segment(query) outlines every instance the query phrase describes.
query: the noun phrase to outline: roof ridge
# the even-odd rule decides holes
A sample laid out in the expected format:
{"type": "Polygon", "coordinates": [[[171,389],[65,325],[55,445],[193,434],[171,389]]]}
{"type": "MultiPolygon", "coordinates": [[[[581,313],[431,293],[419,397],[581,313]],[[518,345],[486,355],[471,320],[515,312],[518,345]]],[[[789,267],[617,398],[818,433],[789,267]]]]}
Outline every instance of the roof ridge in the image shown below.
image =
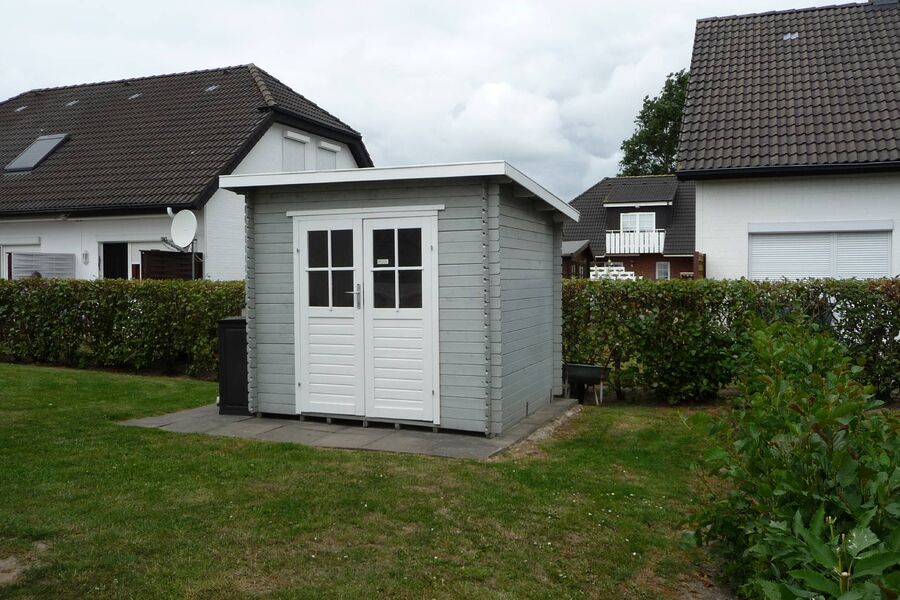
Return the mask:
{"type": "Polygon", "coordinates": [[[698,23],[712,21],[731,20],[743,18],[789,14],[814,11],[840,9],[847,8],[872,6],[871,2],[850,2],[852,3],[826,5],[787,9],[766,11],[754,13],[738,14],[708,17],[702,18],[697,20],[698,23]]]}
{"type": "Polygon", "coordinates": [[[162,74],[142,76],[95,82],[82,83],[31,89],[0,102],[2,104],[33,93],[41,93],[69,89],[81,88],[122,83],[127,83],[152,79],[157,79],[169,77],[209,73],[217,71],[228,71],[252,67],[252,63],[246,64],[179,72],[174,72],[162,74]]]}
{"type": "Polygon", "coordinates": [[[259,89],[264,101],[268,107],[276,106],[277,104],[261,73],[268,74],[253,63],[250,63],[246,66],[252,78],[259,89]]]}
{"type": "MultiPolygon", "coordinates": [[[[272,102],[266,99],[268,106],[275,107],[281,107],[269,90],[264,77],[268,77],[275,82],[283,86],[299,97],[303,100],[329,116],[349,130],[359,135],[358,131],[336,116],[280,80],[263,69],[258,67],[255,64],[251,63],[247,65],[256,80],[257,76],[261,80],[257,83],[260,87],[265,99],[267,93],[272,102]]],[[[288,108],[284,110],[291,112],[288,108]]]]}

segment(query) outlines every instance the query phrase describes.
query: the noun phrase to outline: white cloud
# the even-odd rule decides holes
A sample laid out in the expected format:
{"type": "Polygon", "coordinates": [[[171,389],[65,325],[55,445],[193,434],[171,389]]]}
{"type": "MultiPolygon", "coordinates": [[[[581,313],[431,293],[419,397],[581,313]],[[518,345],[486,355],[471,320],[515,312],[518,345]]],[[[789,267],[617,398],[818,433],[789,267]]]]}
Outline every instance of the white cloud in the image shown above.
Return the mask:
{"type": "Polygon", "coordinates": [[[793,7],[792,0],[713,1],[709,0],[624,2],[459,0],[449,3],[378,0],[363,2],[248,0],[159,1],[141,4],[89,1],[74,3],[61,1],[20,3],[6,14],[0,48],[5,59],[0,68],[0,99],[35,88],[254,62],[361,131],[377,165],[506,158],[567,200],[617,168],[619,143],[630,134],[643,96],[657,93],[667,73],[688,67],[695,20],[700,17],[793,7]]]}

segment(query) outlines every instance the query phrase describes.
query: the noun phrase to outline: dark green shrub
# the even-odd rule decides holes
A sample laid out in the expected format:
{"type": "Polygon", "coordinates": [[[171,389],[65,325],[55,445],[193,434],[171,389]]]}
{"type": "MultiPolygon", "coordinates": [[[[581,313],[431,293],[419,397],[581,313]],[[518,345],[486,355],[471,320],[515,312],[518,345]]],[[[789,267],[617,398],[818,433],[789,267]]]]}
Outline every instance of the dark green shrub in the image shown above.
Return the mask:
{"type": "Polygon", "coordinates": [[[747,354],[740,360],[742,395],[728,415],[710,428],[722,444],[706,458],[715,473],[727,479],[732,491],[698,516],[700,539],[713,544],[724,556],[732,576],[748,597],[767,597],[775,600],[801,598],[897,598],[884,590],[900,589],[900,420],[872,397],[871,388],[853,379],[862,372],[838,341],[808,323],[778,323],[767,326],[758,323],[747,354]]]}
{"type": "Polygon", "coordinates": [[[671,402],[708,397],[736,378],[735,358],[747,349],[754,318],[770,322],[793,315],[804,317],[830,330],[856,358],[864,359],[862,381],[874,385],[879,397],[888,397],[900,388],[900,279],[868,281],[834,280],[770,283],[740,281],[604,281],[565,280],[563,288],[563,349],[565,361],[598,364],[612,367],[611,383],[620,393],[624,387],[639,386],[655,391],[660,397],[671,402]]]}
{"type": "Polygon", "coordinates": [[[216,323],[221,318],[239,314],[244,303],[244,282],[230,282],[151,280],[145,281],[99,280],[38,280],[0,281],[0,356],[12,360],[45,362],[73,366],[93,366],[135,369],[159,368],[196,374],[215,371],[217,363],[217,342],[216,323]]]}

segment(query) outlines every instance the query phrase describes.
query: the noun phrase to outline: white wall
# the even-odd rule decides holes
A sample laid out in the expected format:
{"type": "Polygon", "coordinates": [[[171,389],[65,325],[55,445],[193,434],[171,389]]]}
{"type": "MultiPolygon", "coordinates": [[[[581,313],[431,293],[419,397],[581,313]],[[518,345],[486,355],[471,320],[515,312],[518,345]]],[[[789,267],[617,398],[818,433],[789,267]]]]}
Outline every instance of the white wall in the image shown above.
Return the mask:
{"type": "MultiPolygon", "coordinates": [[[[6,252],[46,252],[76,254],[76,277],[83,279],[93,279],[99,276],[99,251],[101,242],[130,242],[129,252],[131,263],[140,263],[140,249],[166,249],[159,238],[170,236],[170,219],[164,210],[157,216],[71,218],[66,220],[50,217],[0,220],[0,278],[6,278],[6,252]],[[87,265],[81,258],[86,250],[88,254],[87,265]],[[39,245],[32,244],[34,236],[40,238],[39,245]]],[[[243,196],[219,189],[213,195],[203,210],[197,212],[198,221],[197,250],[204,253],[204,276],[213,279],[243,279],[245,275],[244,207],[243,196]]],[[[320,155],[327,153],[326,158],[333,159],[336,168],[356,168],[356,163],[347,145],[329,141],[329,146],[340,148],[335,154],[320,147],[323,138],[275,123],[271,126],[233,172],[239,174],[283,171],[285,151],[297,155],[296,146],[285,148],[285,143],[298,144],[304,147],[306,169],[315,169],[320,155]],[[308,138],[309,142],[305,144],[283,137],[287,129],[308,138]]]]}
{"type": "MultiPolygon", "coordinates": [[[[124,217],[98,217],[82,219],[74,218],[63,220],[55,218],[11,219],[0,221],[0,277],[6,278],[6,252],[38,252],[76,254],[76,277],[82,279],[96,279],[99,275],[100,244],[106,242],[130,242],[129,253],[131,263],[140,263],[140,249],[165,249],[160,241],[161,237],[170,235],[169,230],[171,220],[163,210],[159,215],[124,217]],[[30,238],[39,238],[39,244],[23,246],[21,242],[30,238]],[[82,252],[88,252],[87,263],[83,260],[82,252]]],[[[198,216],[198,246],[201,250],[205,244],[203,214],[198,216]]]]}
{"type": "MultiPolygon", "coordinates": [[[[205,273],[207,278],[218,279],[243,279],[245,275],[244,202],[243,196],[219,188],[205,206],[207,250],[205,254],[205,273]]],[[[336,169],[355,168],[357,165],[347,145],[332,142],[328,143],[341,149],[336,153],[329,152],[318,146],[323,139],[307,132],[274,123],[235,169],[234,174],[283,172],[288,168],[298,146],[302,147],[306,170],[317,170],[321,153],[327,153],[326,158],[333,158],[336,169]],[[309,143],[302,143],[285,137],[286,130],[309,138],[309,143]]]]}
{"type": "Polygon", "coordinates": [[[775,177],[735,180],[698,181],[696,187],[696,249],[706,254],[707,276],[711,278],[740,278],[748,275],[749,225],[755,223],[843,222],[865,220],[893,220],[891,272],[894,276],[900,274],[900,174],[872,174],[802,177],[775,177]]]}

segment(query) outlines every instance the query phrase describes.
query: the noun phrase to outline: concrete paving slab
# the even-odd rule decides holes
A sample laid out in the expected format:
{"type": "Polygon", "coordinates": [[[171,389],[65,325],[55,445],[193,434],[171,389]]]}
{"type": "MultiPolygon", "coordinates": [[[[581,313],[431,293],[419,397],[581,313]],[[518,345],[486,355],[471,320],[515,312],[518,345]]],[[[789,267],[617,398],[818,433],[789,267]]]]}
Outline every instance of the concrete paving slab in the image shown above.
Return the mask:
{"type": "Polygon", "coordinates": [[[122,425],[156,428],[171,432],[202,433],[267,441],[298,443],[317,447],[359,449],[403,453],[413,453],[454,458],[484,460],[526,437],[545,424],[563,414],[577,402],[573,400],[563,399],[554,401],[524,419],[501,435],[491,438],[478,435],[430,431],[426,429],[397,429],[377,425],[365,428],[360,424],[330,423],[309,420],[303,421],[281,418],[219,415],[215,404],[169,414],[130,420],[122,425]]]}
{"type": "Polygon", "coordinates": [[[277,419],[250,419],[227,424],[207,432],[212,435],[248,438],[282,427],[285,423],[277,419]]]}
{"type": "Polygon", "coordinates": [[[197,417],[182,419],[173,423],[158,428],[165,431],[183,433],[206,433],[223,425],[220,421],[207,418],[197,417]]]}
{"type": "Polygon", "coordinates": [[[392,430],[360,428],[356,429],[349,428],[341,432],[326,435],[318,439],[310,444],[314,446],[338,448],[359,449],[365,448],[369,445],[392,434],[392,430]]]}
{"type": "Polygon", "coordinates": [[[289,423],[280,427],[252,436],[252,439],[267,441],[295,443],[306,445],[311,445],[317,440],[330,434],[326,432],[297,427],[295,423],[289,423]]]}

